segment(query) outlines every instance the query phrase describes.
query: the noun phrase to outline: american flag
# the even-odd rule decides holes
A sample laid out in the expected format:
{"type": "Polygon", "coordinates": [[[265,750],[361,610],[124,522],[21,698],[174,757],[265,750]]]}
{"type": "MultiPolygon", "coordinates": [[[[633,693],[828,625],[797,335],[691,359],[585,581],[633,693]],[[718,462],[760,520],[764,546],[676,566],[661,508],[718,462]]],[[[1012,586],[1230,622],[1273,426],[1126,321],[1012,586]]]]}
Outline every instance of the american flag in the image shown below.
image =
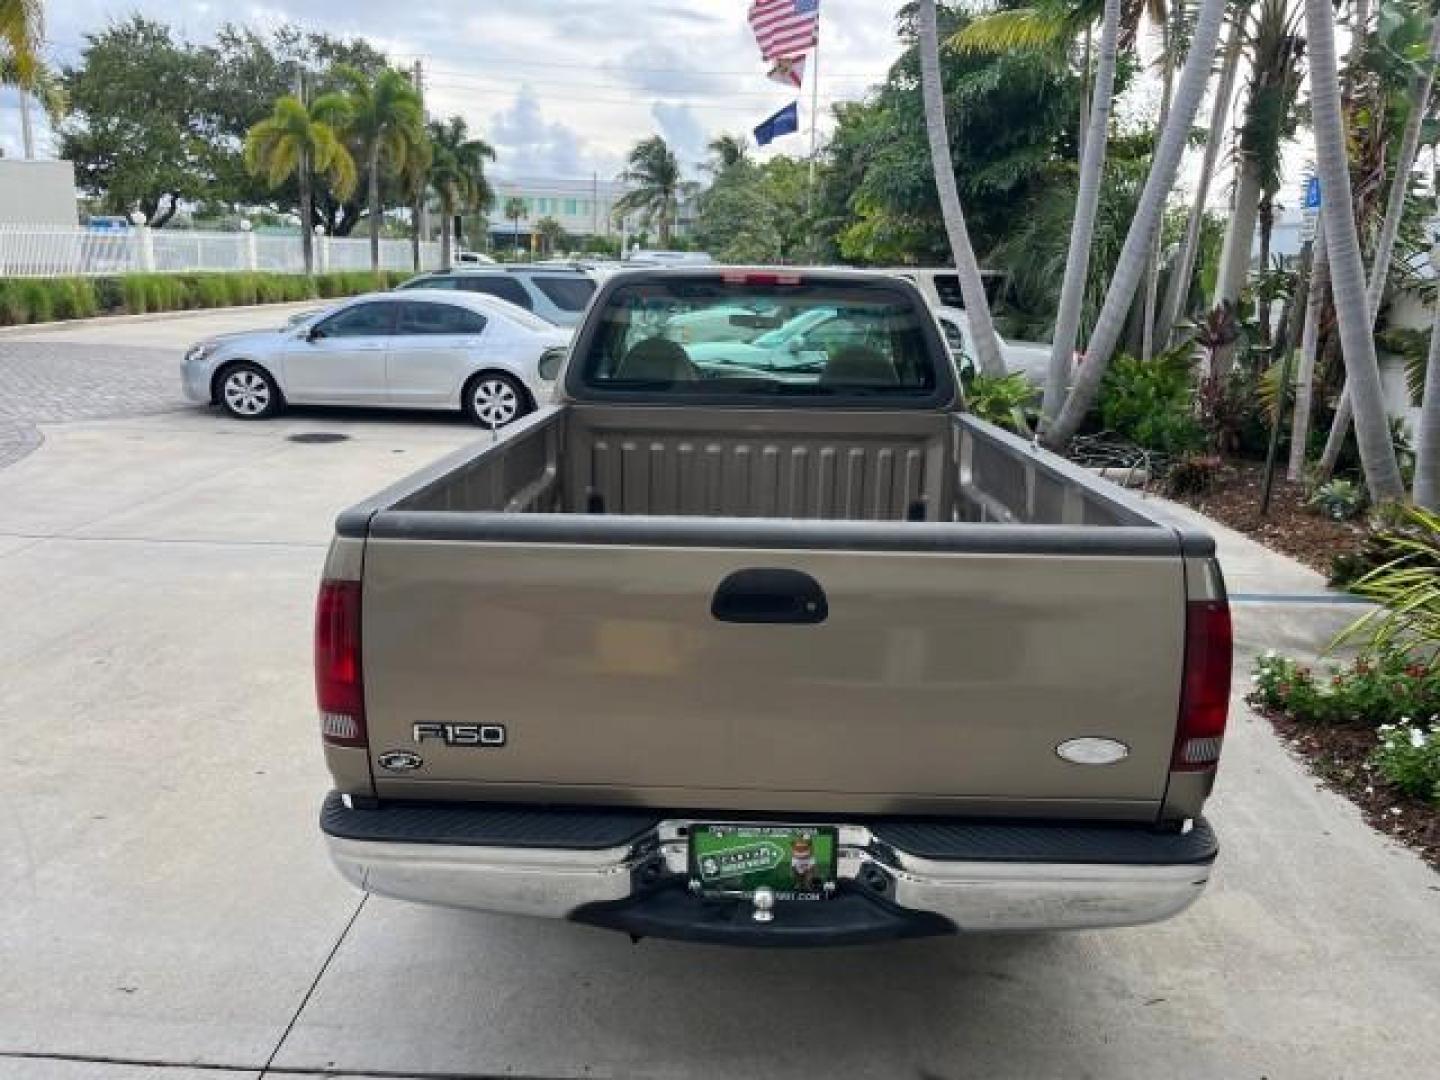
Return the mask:
{"type": "Polygon", "coordinates": [[[754,0],[749,12],[749,21],[764,58],[770,60],[794,56],[817,45],[820,0],[754,0]]]}

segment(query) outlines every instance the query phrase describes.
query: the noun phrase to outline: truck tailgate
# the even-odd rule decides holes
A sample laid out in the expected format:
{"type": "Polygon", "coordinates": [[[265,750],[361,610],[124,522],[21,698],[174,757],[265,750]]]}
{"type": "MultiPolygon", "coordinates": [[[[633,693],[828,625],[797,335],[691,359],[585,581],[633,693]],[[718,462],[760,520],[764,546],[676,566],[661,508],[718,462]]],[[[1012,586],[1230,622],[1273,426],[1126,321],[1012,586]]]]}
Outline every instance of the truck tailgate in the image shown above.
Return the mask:
{"type": "Polygon", "coordinates": [[[800,813],[942,813],[1152,820],[1164,796],[1180,691],[1185,628],[1184,562],[1175,550],[1133,554],[854,551],[488,542],[371,537],[365,548],[363,626],[366,709],[376,790],[390,797],[508,799],[800,813]],[[727,622],[711,612],[718,586],[736,572],[750,569],[798,571],[820,586],[828,610],[820,622],[727,622]],[[1104,766],[1071,764],[1056,755],[1057,744],[1087,735],[1109,738],[1128,746],[1128,757],[1104,766]],[[504,725],[504,745],[449,745],[439,737],[416,742],[415,725],[504,725]],[[412,751],[404,772],[388,771],[379,760],[392,750],[412,751]]]}

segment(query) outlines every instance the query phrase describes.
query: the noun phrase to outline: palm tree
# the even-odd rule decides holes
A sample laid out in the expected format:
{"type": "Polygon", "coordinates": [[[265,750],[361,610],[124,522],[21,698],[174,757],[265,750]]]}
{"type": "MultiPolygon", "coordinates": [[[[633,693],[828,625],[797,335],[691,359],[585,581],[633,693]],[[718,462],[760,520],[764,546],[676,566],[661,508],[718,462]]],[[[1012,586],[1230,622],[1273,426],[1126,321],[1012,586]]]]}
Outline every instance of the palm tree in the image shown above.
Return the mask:
{"type": "Polygon", "coordinates": [[[458,115],[444,122],[432,121],[428,128],[433,157],[428,179],[439,197],[442,218],[441,227],[441,267],[448,270],[451,266],[453,222],[457,212],[477,212],[488,209],[494,202],[493,191],[485,174],[485,161],[495,159],[495,150],[484,140],[470,137],[466,122],[458,115]]]}
{"type": "MultiPolygon", "coordinates": [[[[1376,243],[1366,294],[1372,329],[1377,318],[1387,283],[1417,154],[1434,84],[1436,58],[1440,58],[1440,15],[1432,18],[1427,52],[1412,77],[1407,117],[1396,159],[1395,169],[1388,193],[1386,206],[1376,243]]],[[[1321,474],[1328,475],[1333,469],[1353,420],[1348,384],[1342,391],[1339,404],[1320,464],[1321,474]]]]}
{"type": "Polygon", "coordinates": [[[517,196],[510,196],[505,203],[504,212],[506,219],[512,222],[513,247],[519,249],[519,222],[529,216],[528,206],[524,198],[517,196]]]}
{"type": "MultiPolygon", "coordinates": [[[[1413,499],[1418,506],[1431,510],[1440,509],[1440,304],[1436,304],[1419,418],[1416,445],[1413,499]]],[[[1440,244],[1431,253],[1432,263],[1440,264],[1440,244]]]]}
{"type": "Polygon", "coordinates": [[[540,219],[536,224],[536,232],[540,239],[543,252],[547,254],[553,254],[556,248],[562,244],[566,235],[564,228],[558,220],[551,216],[547,216],[540,219]]]}
{"type": "Polygon", "coordinates": [[[1043,422],[1054,420],[1062,406],[1070,372],[1082,312],[1095,221],[1099,203],[1118,50],[1118,34],[1121,0],[1105,0],[1100,43],[1100,51],[1086,143],[1090,150],[1081,161],[1078,193],[1073,221],[1042,406],[1043,422]]]}
{"type": "Polygon", "coordinates": [[[421,272],[423,261],[421,247],[425,213],[425,205],[430,183],[430,175],[434,160],[434,147],[428,135],[412,148],[401,171],[401,187],[410,195],[412,267],[416,273],[421,272]]]}
{"type": "Polygon", "coordinates": [[[744,136],[736,136],[724,133],[708,142],[707,148],[713,159],[702,167],[714,176],[736,166],[749,163],[748,143],[744,136]]]}
{"type": "Polygon", "coordinates": [[[1226,125],[1229,121],[1231,103],[1244,41],[1243,22],[1248,0],[1242,0],[1233,13],[1212,110],[1196,191],[1188,215],[1186,228],[1168,284],[1159,320],[1161,341],[1172,342],[1185,316],[1195,264],[1199,254],[1201,233],[1210,187],[1215,171],[1226,125]]]}
{"type": "Polygon", "coordinates": [[[678,215],[678,199],[689,186],[682,181],[680,162],[661,136],[653,136],[636,144],[629,153],[626,167],[618,176],[618,180],[634,186],[615,203],[613,213],[621,216],[632,213],[641,213],[647,228],[653,222],[658,230],[658,241],[661,248],[669,248],[673,225],[678,215]]]}
{"type": "Polygon", "coordinates": [[[1159,138],[1142,195],[1123,248],[1074,385],[1056,421],[1045,434],[1044,441],[1052,448],[1062,448],[1074,435],[1094,399],[1133,302],[1150,251],[1155,231],[1159,228],[1166,201],[1187,142],[1191,126],[1208,81],[1225,12],[1226,0],[1202,0],[1189,50],[1177,84],[1171,113],[1159,138]]]}
{"type": "MultiPolygon", "coordinates": [[[[1171,99],[1173,95],[1176,60],[1185,17],[1184,4],[1175,0],[1161,21],[1162,54],[1160,62],[1162,69],[1162,92],[1157,127],[1162,129],[1167,121],[1171,99]]],[[[1144,280],[1141,334],[1142,338],[1141,359],[1147,362],[1153,357],[1159,292],[1162,228],[1156,231],[1147,263],[1144,280]]]]}
{"type": "Polygon", "coordinates": [[[935,0],[920,0],[917,23],[923,102],[931,160],[945,226],[955,264],[980,370],[989,375],[1003,376],[1007,373],[991,317],[982,277],[966,226],[953,167],[941,80],[935,0]]]}
{"type": "Polygon", "coordinates": [[[31,69],[39,63],[38,53],[44,36],[44,21],[43,0],[0,0],[0,42],[6,54],[17,62],[22,70],[31,69]]]}
{"type": "Polygon", "coordinates": [[[1344,126],[1341,113],[1331,0],[1304,0],[1311,58],[1311,101],[1318,167],[1323,195],[1321,212],[1326,232],[1332,290],[1363,471],[1371,499],[1378,503],[1402,499],[1405,493],[1386,416],[1367,300],[1364,269],[1353,207],[1344,126]]]}
{"type": "Polygon", "coordinates": [[[1287,477],[1292,483],[1302,481],[1309,436],[1310,422],[1313,411],[1313,392],[1318,353],[1320,322],[1329,294],[1329,268],[1327,247],[1323,222],[1317,221],[1311,256],[1310,281],[1301,340],[1300,366],[1297,374],[1287,477]]]}
{"type": "Polygon", "coordinates": [[[346,131],[358,144],[363,155],[367,177],[371,268],[378,271],[380,264],[380,237],[383,211],[381,203],[381,173],[385,167],[397,173],[403,169],[406,158],[424,139],[423,110],[420,95],[404,73],[388,68],[379,73],[373,80],[357,69],[342,65],[333,70],[334,79],[345,91],[350,106],[346,131]]]}
{"type": "Polygon", "coordinates": [[[331,93],[323,95],[308,107],[296,97],[287,94],[275,102],[271,116],[255,124],[247,134],[244,150],[246,166],[253,174],[264,176],[272,188],[296,177],[299,192],[299,219],[306,274],[314,271],[312,177],[317,174],[326,177],[334,192],[343,199],[353,192],[357,180],[355,162],[337,132],[348,116],[348,102],[343,96],[331,93]]]}
{"type": "Polygon", "coordinates": [[[34,140],[30,109],[32,99],[38,101],[53,125],[57,124],[63,119],[68,107],[68,97],[61,82],[47,65],[37,60],[29,63],[23,63],[12,53],[0,54],[0,86],[15,86],[19,93],[23,154],[26,159],[34,159],[34,140]]]}
{"type": "Polygon", "coordinates": [[[1304,42],[1298,32],[1302,11],[1290,0],[1260,0],[1251,19],[1244,19],[1245,48],[1250,60],[1249,91],[1237,141],[1237,175],[1234,201],[1230,213],[1211,305],[1238,302],[1249,272],[1258,214],[1266,207],[1266,231],[1262,239],[1262,249],[1268,249],[1268,228],[1273,226],[1273,198],[1281,183],[1283,145],[1294,129],[1294,107],[1299,83],[1304,42]]]}

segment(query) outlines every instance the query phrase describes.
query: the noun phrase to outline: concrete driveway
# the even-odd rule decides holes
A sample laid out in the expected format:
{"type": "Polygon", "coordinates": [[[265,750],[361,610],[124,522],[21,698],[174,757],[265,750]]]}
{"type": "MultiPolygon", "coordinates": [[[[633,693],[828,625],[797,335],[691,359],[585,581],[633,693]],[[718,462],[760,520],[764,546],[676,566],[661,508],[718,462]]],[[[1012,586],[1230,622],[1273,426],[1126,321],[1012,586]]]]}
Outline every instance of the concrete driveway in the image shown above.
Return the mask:
{"type": "MultiPolygon", "coordinates": [[[[1429,1075],[1440,1053],[1440,877],[1366,828],[1348,804],[1321,789],[1237,701],[1213,814],[1224,849],[1210,892],[1184,917],[1156,927],[1098,933],[950,939],[807,953],[765,953],[644,941],[576,926],[426,909],[358,895],[328,868],[313,819],[325,786],[311,698],[310,624],[312,595],[335,511],[476,435],[459,420],[311,412],[257,425],[236,423],[191,407],[161,385],[154,408],[35,424],[44,441],[0,472],[0,1077],[129,1080],[334,1074],[373,1077],[1384,1077],[1429,1075]],[[294,444],[289,435],[323,431],[349,436],[331,445],[294,444]]],[[[1257,649],[1316,650],[1354,611],[1325,600],[1318,575],[1221,531],[1240,639],[1238,692],[1257,649]]],[[[173,370],[181,344],[212,329],[206,317],[3,336],[0,363],[31,373],[63,344],[101,360],[120,343],[135,374],[173,370]]]]}

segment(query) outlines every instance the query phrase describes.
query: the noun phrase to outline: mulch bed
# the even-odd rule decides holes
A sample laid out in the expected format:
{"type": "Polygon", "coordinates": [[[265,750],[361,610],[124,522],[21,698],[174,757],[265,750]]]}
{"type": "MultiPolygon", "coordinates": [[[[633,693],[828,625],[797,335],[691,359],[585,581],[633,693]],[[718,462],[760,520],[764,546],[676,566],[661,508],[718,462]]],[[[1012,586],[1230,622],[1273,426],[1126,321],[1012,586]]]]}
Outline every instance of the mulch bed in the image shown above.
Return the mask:
{"type": "Polygon", "coordinates": [[[1356,550],[1365,534],[1363,521],[1338,522],[1320,515],[1304,505],[1305,494],[1301,485],[1288,483],[1283,476],[1284,462],[1280,463],[1268,514],[1262,519],[1259,514],[1263,467],[1259,462],[1226,462],[1221,469],[1212,490],[1204,495],[1180,497],[1180,501],[1267,546],[1302,562],[1328,576],[1333,555],[1356,550]]]}
{"type": "Polygon", "coordinates": [[[1371,826],[1413,849],[1433,868],[1440,872],[1440,806],[1403,794],[1368,768],[1368,758],[1376,743],[1375,729],[1358,725],[1320,725],[1299,723],[1285,715],[1266,714],[1287,747],[1305,760],[1326,785],[1356,803],[1371,826]]]}

